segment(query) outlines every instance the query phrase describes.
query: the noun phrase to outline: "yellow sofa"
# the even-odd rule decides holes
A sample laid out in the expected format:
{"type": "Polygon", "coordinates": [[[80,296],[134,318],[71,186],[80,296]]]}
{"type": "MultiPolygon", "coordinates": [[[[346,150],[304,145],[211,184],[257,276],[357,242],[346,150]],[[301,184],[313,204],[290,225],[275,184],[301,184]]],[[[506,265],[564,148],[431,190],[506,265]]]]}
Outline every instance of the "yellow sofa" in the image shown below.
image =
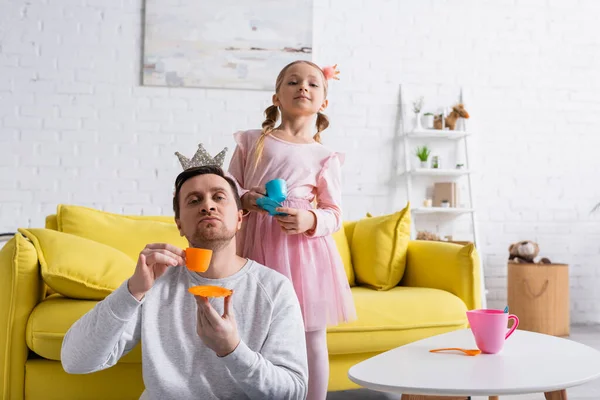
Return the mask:
{"type": "MultiPolygon", "coordinates": [[[[156,228],[155,236],[162,240],[167,235],[176,234],[175,226],[169,217],[149,217],[121,216],[75,206],[59,206],[56,215],[47,216],[46,229],[21,229],[0,251],[0,398],[6,400],[35,399],[137,399],[143,390],[141,367],[141,350],[139,345],[113,368],[87,375],[69,375],[64,372],[60,363],[60,348],[64,334],[75,320],[89,310],[120,281],[133,271],[133,260],[145,238],[143,233],[156,228]],[[88,263],[100,269],[92,276],[81,276],[81,265],[88,263]],[[137,229],[141,235],[122,240],[128,229],[137,229]],[[80,272],[69,270],[69,262],[80,268],[80,272]],[[125,266],[115,273],[114,264],[120,262],[125,266]],[[98,258],[112,257],[98,267],[98,258]],[[52,292],[52,286],[72,297],[52,292]],[[95,246],[104,246],[102,252],[94,253],[95,246]],[[131,258],[121,258],[121,251],[131,258]]],[[[387,290],[378,290],[363,283],[371,272],[359,253],[370,239],[379,240],[377,257],[388,257],[379,250],[388,251],[381,235],[372,234],[357,241],[355,233],[363,220],[346,223],[335,239],[343,259],[358,313],[358,321],[328,329],[331,377],[329,391],[352,389],[358,387],[347,379],[347,371],[353,365],[374,355],[425,337],[467,327],[466,310],[480,307],[480,281],[477,250],[471,245],[462,246],[448,243],[406,240],[401,256],[403,265],[400,283],[387,290]],[[360,260],[362,271],[354,266],[360,260]]],[[[385,235],[395,243],[400,243],[398,217],[388,226],[374,219],[362,230],[393,229],[385,235]]],[[[183,246],[181,237],[173,238],[172,243],[183,246]]],[[[382,279],[382,274],[376,271],[375,279],[382,279]]],[[[407,219],[409,214],[401,214],[401,218],[407,219]]]]}

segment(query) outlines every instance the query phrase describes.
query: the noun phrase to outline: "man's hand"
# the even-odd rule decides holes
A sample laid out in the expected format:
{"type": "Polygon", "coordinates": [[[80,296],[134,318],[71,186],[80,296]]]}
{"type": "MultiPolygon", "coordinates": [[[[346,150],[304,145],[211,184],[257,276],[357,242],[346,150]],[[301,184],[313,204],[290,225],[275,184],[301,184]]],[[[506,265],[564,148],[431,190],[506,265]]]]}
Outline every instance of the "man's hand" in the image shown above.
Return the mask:
{"type": "Polygon", "coordinates": [[[266,211],[262,208],[256,204],[256,199],[266,196],[266,189],[259,187],[254,187],[244,194],[241,199],[242,203],[242,208],[251,212],[266,213],[266,211]]]}
{"type": "Polygon", "coordinates": [[[301,234],[308,231],[316,229],[316,217],[314,213],[308,210],[287,208],[285,207],[276,208],[276,211],[287,214],[287,216],[283,216],[279,215],[275,217],[285,233],[290,235],[295,234],[301,234]]]}
{"type": "Polygon", "coordinates": [[[148,244],[140,254],[138,260],[134,273],[128,282],[128,288],[130,292],[138,301],[142,299],[147,291],[151,289],[157,279],[164,274],[167,268],[184,264],[185,252],[181,249],[169,244],[160,243],[148,244]]]}
{"type": "Polygon", "coordinates": [[[234,351],[237,347],[240,341],[236,323],[231,304],[231,298],[233,294],[224,298],[224,313],[221,317],[211,305],[206,297],[199,296],[195,296],[198,308],[197,313],[197,332],[202,341],[220,357],[224,357],[234,351]]]}

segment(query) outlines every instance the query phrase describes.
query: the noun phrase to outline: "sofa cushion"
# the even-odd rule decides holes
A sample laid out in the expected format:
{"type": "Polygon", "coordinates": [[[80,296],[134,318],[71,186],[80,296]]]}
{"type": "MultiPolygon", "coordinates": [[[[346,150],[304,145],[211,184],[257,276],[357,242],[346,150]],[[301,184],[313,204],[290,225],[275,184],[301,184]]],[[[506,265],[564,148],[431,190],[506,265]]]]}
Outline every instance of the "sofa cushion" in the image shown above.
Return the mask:
{"type": "Polygon", "coordinates": [[[83,299],[98,300],[102,299],[112,292],[134,273],[135,262],[126,255],[118,250],[100,243],[77,236],[48,229],[18,229],[22,234],[32,241],[35,247],[41,268],[41,274],[45,283],[56,292],[68,297],[83,299]]]}
{"type": "Polygon", "coordinates": [[[330,355],[341,354],[364,353],[386,351],[413,341],[436,334],[467,327],[466,312],[467,308],[463,301],[451,293],[439,289],[407,287],[396,287],[384,292],[374,290],[364,287],[353,287],[352,292],[358,316],[357,321],[328,328],[328,347],[330,355]]]}
{"type": "Polygon", "coordinates": [[[346,235],[345,226],[349,223],[344,223],[343,227],[332,235],[337,247],[344,265],[344,269],[350,286],[355,286],[355,280],[351,257],[349,242],[346,235]]]}
{"type": "Polygon", "coordinates": [[[110,213],[90,208],[71,205],[59,205],[57,213],[57,225],[59,231],[90,239],[122,251],[132,259],[137,261],[139,254],[148,243],[168,243],[184,249],[188,245],[187,240],[181,236],[172,217],[160,216],[128,216],[110,213]]]}
{"type": "Polygon", "coordinates": [[[410,205],[408,204],[403,210],[390,215],[375,217],[368,217],[357,221],[352,237],[351,246],[352,261],[357,284],[379,290],[387,290],[396,286],[402,278],[406,264],[406,256],[410,235],[410,205]]]}
{"type": "MultiPolygon", "coordinates": [[[[41,302],[36,306],[31,314],[27,323],[26,336],[27,346],[33,351],[42,357],[51,360],[60,360],[61,347],[64,336],[72,324],[93,308],[98,301],[80,300],[69,299],[59,295],[54,295],[41,302]]],[[[141,353],[138,345],[132,351],[122,358],[119,362],[141,362],[141,353]]]]}

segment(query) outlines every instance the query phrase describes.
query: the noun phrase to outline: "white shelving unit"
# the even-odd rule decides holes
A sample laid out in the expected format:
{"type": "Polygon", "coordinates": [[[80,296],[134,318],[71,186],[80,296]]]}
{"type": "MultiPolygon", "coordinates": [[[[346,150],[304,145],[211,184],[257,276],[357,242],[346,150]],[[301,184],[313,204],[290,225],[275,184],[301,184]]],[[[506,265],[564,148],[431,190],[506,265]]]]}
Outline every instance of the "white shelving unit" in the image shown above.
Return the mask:
{"type": "MultiPolygon", "coordinates": [[[[458,120],[457,129],[453,131],[447,130],[425,129],[416,131],[411,128],[407,129],[404,119],[405,97],[400,84],[400,120],[398,125],[403,142],[405,164],[405,168],[401,175],[406,183],[406,195],[411,204],[420,205],[422,201],[413,201],[413,179],[418,179],[430,177],[436,178],[458,179],[467,178],[467,194],[468,204],[463,207],[452,207],[448,208],[438,207],[415,207],[411,209],[412,215],[412,222],[411,237],[416,238],[416,228],[418,217],[428,215],[438,218],[455,218],[466,214],[470,216],[471,224],[472,241],[477,248],[478,242],[478,234],[476,216],[476,210],[473,197],[472,175],[474,171],[470,170],[468,138],[472,133],[467,128],[466,121],[462,119],[458,120]],[[411,163],[412,149],[421,144],[424,140],[428,141],[435,140],[454,142],[456,151],[461,145],[463,146],[465,167],[457,169],[412,168],[411,163]]],[[[483,257],[480,257],[480,267],[482,302],[482,308],[486,308],[487,303],[486,298],[487,291],[484,284],[483,257]]],[[[464,104],[462,88],[457,101],[464,104]]]]}
{"type": "Polygon", "coordinates": [[[470,208],[454,208],[432,207],[418,207],[412,209],[413,214],[453,214],[457,215],[464,214],[474,214],[474,209],[470,208]]]}
{"type": "Polygon", "coordinates": [[[412,169],[408,171],[407,170],[408,174],[416,176],[441,176],[445,177],[460,176],[471,174],[471,170],[453,169],[444,169],[422,168],[418,168],[416,169],[412,169]]]}
{"type": "Polygon", "coordinates": [[[452,139],[456,140],[461,139],[472,134],[471,132],[459,131],[445,131],[429,129],[425,129],[427,130],[412,131],[405,134],[410,138],[431,138],[448,139],[452,139]]]}

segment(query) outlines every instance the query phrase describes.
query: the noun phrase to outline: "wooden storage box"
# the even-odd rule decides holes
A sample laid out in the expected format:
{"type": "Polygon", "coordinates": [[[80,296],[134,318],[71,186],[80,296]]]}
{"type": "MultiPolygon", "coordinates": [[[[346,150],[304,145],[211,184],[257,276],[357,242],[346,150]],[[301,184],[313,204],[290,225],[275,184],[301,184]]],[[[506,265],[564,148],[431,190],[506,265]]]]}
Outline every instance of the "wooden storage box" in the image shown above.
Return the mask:
{"type": "Polygon", "coordinates": [[[519,319],[519,329],[557,336],[569,336],[570,332],[569,295],[569,278],[568,265],[562,264],[524,264],[508,263],[508,277],[507,281],[509,313],[516,315],[519,319]]]}

